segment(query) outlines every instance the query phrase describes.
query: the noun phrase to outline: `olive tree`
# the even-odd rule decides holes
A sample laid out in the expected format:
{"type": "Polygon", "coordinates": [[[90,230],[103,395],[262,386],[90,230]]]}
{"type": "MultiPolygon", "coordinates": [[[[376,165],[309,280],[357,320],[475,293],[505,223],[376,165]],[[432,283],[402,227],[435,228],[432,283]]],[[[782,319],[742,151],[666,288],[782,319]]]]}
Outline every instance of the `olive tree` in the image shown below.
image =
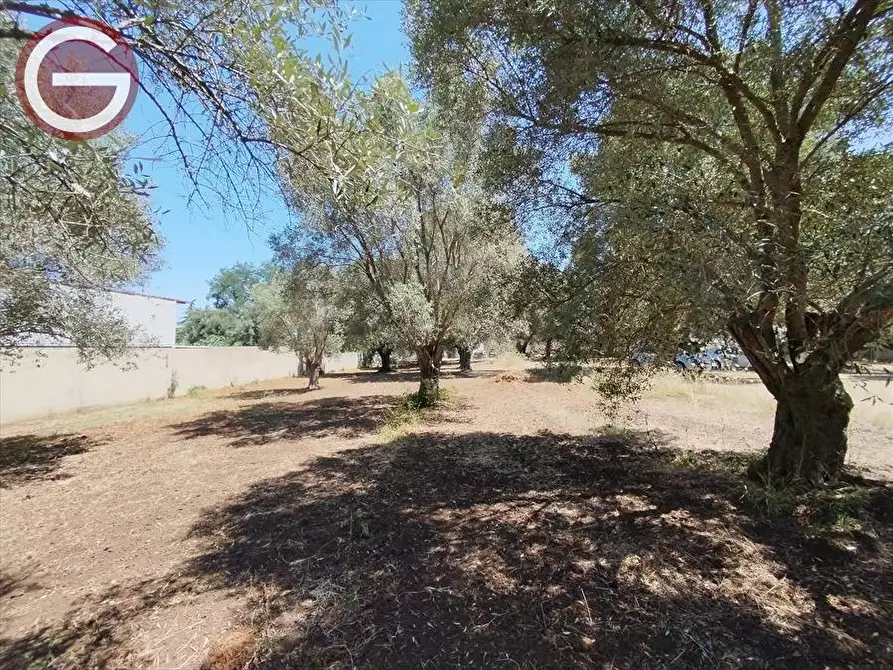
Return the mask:
{"type": "Polygon", "coordinates": [[[343,313],[338,303],[339,289],[339,276],[329,267],[301,262],[288,271],[281,269],[273,272],[269,280],[255,284],[251,292],[257,315],[259,332],[259,346],[273,350],[288,349],[300,358],[308,377],[308,389],[319,389],[319,378],[325,356],[341,351],[343,313]]]}
{"type": "MultiPolygon", "coordinates": [[[[425,108],[412,98],[405,83],[396,75],[386,75],[352,98],[331,135],[339,140],[319,144],[311,150],[317,163],[331,166],[328,180],[317,171],[302,170],[284,153],[280,168],[292,191],[294,204],[301,210],[301,221],[274,241],[281,257],[307,245],[331,264],[359,267],[365,280],[363,291],[372,297],[400,344],[415,351],[420,369],[419,402],[432,405],[439,397],[439,369],[444,343],[451,329],[474,308],[477,296],[493,277],[494,268],[513,262],[521,245],[505,211],[493,203],[478,181],[475,160],[479,138],[464,136],[459,142],[447,135],[435,108],[425,108]]],[[[278,110],[276,122],[286,135],[290,127],[288,111],[278,110]]]]}
{"type": "MultiPolygon", "coordinates": [[[[41,23],[74,15],[98,19],[120,31],[136,53],[140,70],[140,94],[154,106],[159,119],[140,140],[140,153],[173,156],[198,198],[218,197],[248,217],[259,200],[250,189],[274,182],[277,151],[261,110],[270,100],[265,82],[271,79],[286,81],[291,96],[302,101],[303,128],[318,129],[331,110],[314,104],[314,90],[339,86],[344,77],[338,57],[330,67],[312,59],[297,43],[303,37],[326,35],[339,45],[342,29],[353,11],[328,2],[291,2],[275,3],[211,0],[188,3],[124,0],[40,2],[26,1],[5,2],[0,17],[0,256],[0,352],[20,354],[18,346],[36,334],[71,340],[85,360],[122,355],[133,338],[123,317],[104,297],[105,292],[142,281],[153,267],[160,244],[147,199],[152,186],[139,161],[130,160],[131,137],[114,136],[82,143],[62,142],[39,131],[25,116],[15,98],[13,70],[21,46],[41,23]]],[[[304,142],[313,144],[318,135],[308,130],[304,142]]],[[[291,148],[296,159],[301,148],[291,148]]]]}
{"type": "Polygon", "coordinates": [[[341,299],[345,315],[344,327],[345,349],[362,351],[370,359],[377,354],[380,362],[378,372],[387,373],[395,370],[392,360],[399,339],[379,302],[377,296],[369,291],[367,278],[358,266],[343,268],[341,299]]]}
{"type": "MultiPolygon", "coordinates": [[[[121,355],[135,335],[123,317],[107,300],[104,290],[122,288],[143,279],[156,262],[160,241],[147,201],[148,183],[138,170],[128,169],[124,139],[115,136],[83,143],[68,143],[45,134],[30,122],[15,99],[14,69],[17,51],[13,42],[0,39],[0,354],[11,360],[22,354],[20,346],[40,336],[68,342],[77,347],[81,360],[89,364],[98,358],[113,358],[121,355]]],[[[0,16],[0,25],[9,24],[0,16]]]]}
{"type": "Polygon", "coordinates": [[[892,16],[888,2],[861,0],[833,3],[793,0],[755,0],[739,3],[693,0],[580,3],[562,0],[543,5],[511,0],[415,0],[410,7],[410,31],[421,74],[440,98],[462,100],[470,89],[486,91],[495,115],[492,135],[510,179],[546,183],[593,233],[591,263],[611,265],[601,297],[639,312],[628,322],[636,326],[657,313],[683,330],[685,320],[716,319],[734,336],[777,403],[774,433],[762,470],[784,479],[802,478],[815,484],[837,477],[845,459],[851,401],[838,376],[844,365],[893,319],[893,236],[891,229],[891,154],[873,139],[890,130],[890,105],[893,92],[892,16]],[[526,177],[510,175],[512,165],[526,177]]]}

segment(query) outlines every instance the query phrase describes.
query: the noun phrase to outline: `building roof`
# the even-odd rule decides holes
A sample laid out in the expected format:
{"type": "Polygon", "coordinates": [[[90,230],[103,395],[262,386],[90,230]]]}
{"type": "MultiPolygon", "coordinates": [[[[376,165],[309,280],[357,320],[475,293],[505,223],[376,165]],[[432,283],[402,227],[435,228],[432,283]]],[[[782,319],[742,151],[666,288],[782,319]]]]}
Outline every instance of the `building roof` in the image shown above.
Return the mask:
{"type": "Polygon", "coordinates": [[[108,290],[109,293],[115,293],[139,297],[141,297],[174,302],[178,304],[189,304],[190,301],[181,299],[147,294],[124,290],[108,290]]]}

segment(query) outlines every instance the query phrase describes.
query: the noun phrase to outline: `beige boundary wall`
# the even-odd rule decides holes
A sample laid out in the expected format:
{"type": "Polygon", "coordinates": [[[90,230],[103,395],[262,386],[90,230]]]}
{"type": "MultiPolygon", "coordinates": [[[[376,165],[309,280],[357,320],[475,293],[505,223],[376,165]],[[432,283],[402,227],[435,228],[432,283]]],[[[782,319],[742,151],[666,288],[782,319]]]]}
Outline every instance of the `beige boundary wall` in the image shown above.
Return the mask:
{"type": "MultiPolygon", "coordinates": [[[[231,385],[292,376],[299,373],[298,360],[294,354],[269,352],[253,347],[176,347],[139,349],[128,358],[115,364],[105,363],[88,370],[78,363],[76,350],[65,347],[50,347],[28,352],[17,365],[0,370],[0,423],[45,416],[91,406],[105,406],[130,403],[166,397],[172,388],[174,395],[183,395],[194,387],[219,388],[231,385]],[[40,351],[43,355],[38,358],[31,354],[40,351]]],[[[326,359],[325,370],[330,373],[358,367],[358,353],[344,353],[326,359]]]]}

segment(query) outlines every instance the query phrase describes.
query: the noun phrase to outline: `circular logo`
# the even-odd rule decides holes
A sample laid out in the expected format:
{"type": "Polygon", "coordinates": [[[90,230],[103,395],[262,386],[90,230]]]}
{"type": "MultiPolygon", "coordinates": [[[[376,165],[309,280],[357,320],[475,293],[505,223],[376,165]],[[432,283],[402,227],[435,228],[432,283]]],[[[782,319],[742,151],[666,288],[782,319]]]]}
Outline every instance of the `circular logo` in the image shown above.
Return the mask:
{"type": "Polygon", "coordinates": [[[103,135],[119,125],[133,106],[138,88],[138,74],[136,60],[132,50],[120,34],[109,26],[86,18],[72,17],[50,23],[32,36],[21,51],[16,68],[16,89],[22,107],[36,125],[49,134],[69,140],[85,140],[103,135]]]}

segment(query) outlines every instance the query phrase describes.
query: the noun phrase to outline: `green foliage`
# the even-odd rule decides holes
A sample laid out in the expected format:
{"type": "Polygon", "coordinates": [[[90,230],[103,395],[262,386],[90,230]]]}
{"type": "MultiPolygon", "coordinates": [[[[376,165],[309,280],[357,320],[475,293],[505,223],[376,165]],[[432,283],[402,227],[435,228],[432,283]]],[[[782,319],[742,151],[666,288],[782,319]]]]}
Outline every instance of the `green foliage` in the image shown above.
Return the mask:
{"type": "MultiPolygon", "coordinates": [[[[143,279],[156,262],[160,241],[146,203],[149,181],[140,174],[139,165],[128,171],[126,144],[121,136],[86,142],[67,142],[52,137],[37,129],[24,114],[15,97],[13,75],[17,50],[13,41],[0,39],[0,242],[0,354],[13,357],[22,354],[18,348],[35,334],[73,343],[83,361],[90,364],[98,358],[114,358],[122,355],[135,336],[123,317],[108,301],[105,290],[123,288],[143,279]]],[[[7,18],[0,16],[0,28],[10,25],[7,18]]]]}
{"type": "MultiPolygon", "coordinates": [[[[184,175],[202,198],[212,194],[244,216],[252,216],[255,199],[245,193],[268,182],[274,171],[275,147],[256,107],[272,100],[262,95],[269,80],[284,82],[289,94],[306,103],[313,87],[337,87],[344,78],[343,64],[338,57],[328,66],[314,61],[296,45],[299,38],[330,37],[338,49],[345,43],[343,29],[356,12],[332,2],[234,2],[223,0],[175,3],[152,0],[106,0],[90,3],[68,0],[53,3],[18,1],[0,16],[0,214],[2,246],[0,250],[0,351],[9,355],[32,334],[69,338],[88,363],[98,356],[108,358],[123,354],[133,337],[122,317],[104,302],[103,291],[140,282],[155,261],[160,242],[144,200],[151,186],[139,162],[127,162],[126,141],[120,137],[80,143],[58,141],[35,128],[15,101],[12,67],[32,24],[71,13],[89,16],[119,29],[140,56],[142,95],[158,108],[162,120],[142,142],[178,158],[184,175]]],[[[208,334],[205,341],[233,342],[231,335],[208,334]]],[[[331,110],[310,112],[313,125],[331,110]]],[[[202,331],[209,317],[201,313],[202,331]]]]}
{"type": "Polygon", "coordinates": [[[392,431],[398,430],[405,426],[417,423],[423,419],[426,413],[434,407],[450,402],[456,394],[450,389],[439,388],[436,400],[434,404],[427,403],[419,393],[412,393],[401,395],[398,399],[396,405],[387,412],[385,426],[392,431]]]}
{"type": "MultiPolygon", "coordinates": [[[[21,0],[9,8],[24,18],[16,24],[0,24],[0,39],[18,45],[30,34],[24,26],[70,13],[95,19],[118,29],[139,56],[143,100],[156,107],[161,120],[142,141],[177,158],[183,177],[196,191],[199,198],[213,196],[243,217],[258,217],[257,199],[274,173],[275,147],[258,108],[275,104],[274,92],[297,96],[312,108],[312,90],[346,80],[346,66],[340,56],[348,23],[360,13],[356,8],[327,0],[288,0],[272,3],[261,0],[198,0],[186,3],[161,0],[61,0],[49,4],[40,0],[21,0]],[[313,58],[300,46],[302,40],[322,38],[334,46],[329,63],[313,58]]],[[[300,140],[312,143],[312,136],[305,133],[300,140]]]]}
{"type": "MultiPolygon", "coordinates": [[[[392,73],[376,80],[367,91],[356,91],[340,104],[342,111],[326,130],[332,139],[324,139],[296,158],[285,152],[279,167],[292,192],[293,204],[302,211],[301,222],[273,239],[279,260],[286,262],[295,257],[312,255],[332,265],[351,268],[351,282],[366,305],[366,331],[379,333],[376,337],[410,349],[429,348],[432,360],[449,333],[467,339],[481,339],[483,326],[494,327],[495,320],[481,318],[499,298],[493,288],[519,259],[523,248],[503,208],[497,207],[480,186],[476,169],[479,139],[469,127],[465,136],[451,135],[437,108],[425,108],[412,98],[406,83],[392,73]],[[331,166],[327,172],[301,170],[298,165],[310,155],[314,164],[331,166]]],[[[287,138],[303,116],[302,110],[283,109],[271,121],[287,138]]],[[[339,92],[332,93],[331,105],[336,106],[339,92]]]]}
{"type": "Polygon", "coordinates": [[[816,412],[796,425],[780,423],[770,465],[785,476],[818,482],[838,475],[846,448],[845,421],[826,418],[847,415],[851,404],[837,376],[855,354],[893,323],[893,149],[877,142],[893,129],[893,19],[885,2],[861,0],[839,3],[727,3],[705,0],[672,4],[557,1],[545,4],[513,0],[415,0],[409,3],[408,24],[420,75],[443,106],[478,113],[471,93],[492,108],[487,163],[492,183],[549,238],[567,246],[556,264],[568,277],[561,341],[568,357],[616,357],[619,382],[606,390],[633,391],[636,377],[628,368],[632,352],[645,349],[664,357],[685,340],[710,338],[724,328],[735,338],[774,397],[836,397],[834,411],[816,412]]]}
{"type": "Polygon", "coordinates": [[[218,309],[238,309],[247,306],[250,301],[252,287],[257,283],[268,280],[273,268],[268,264],[257,266],[247,263],[237,263],[232,266],[221,269],[209,283],[210,287],[208,297],[211,301],[213,306],[218,309]]]}
{"type": "MultiPolygon", "coordinates": [[[[65,142],[47,136],[26,119],[14,97],[12,67],[32,24],[72,14],[90,16],[118,29],[140,56],[141,95],[157,108],[161,119],[142,140],[144,146],[177,158],[185,178],[201,200],[212,195],[244,217],[255,217],[259,191],[274,178],[278,146],[262,113],[277,106],[278,95],[300,103],[306,112],[294,144],[315,141],[313,129],[336,112],[331,106],[313,106],[314,91],[337,90],[345,85],[346,67],[338,53],[349,41],[343,32],[357,10],[324,0],[279,2],[215,0],[181,3],[152,0],[106,0],[88,3],[71,0],[49,3],[26,0],[14,3],[0,17],[0,220],[2,241],[0,271],[0,351],[9,355],[32,334],[69,338],[89,364],[97,356],[109,358],[122,354],[133,339],[123,318],[103,301],[103,291],[140,282],[156,260],[160,242],[144,200],[151,185],[138,161],[127,162],[126,139],[118,137],[83,143],[65,142]],[[310,57],[297,43],[308,37],[330,38],[336,50],[328,65],[310,57]]],[[[181,340],[213,344],[248,343],[245,314],[237,317],[195,312],[181,340]]],[[[213,291],[215,303],[230,308],[246,299],[245,290],[232,294],[233,281],[247,287],[246,277],[220,277],[227,285],[213,291]]]]}
{"type": "Polygon", "coordinates": [[[190,305],[183,320],[177,328],[177,343],[182,345],[201,346],[253,346],[257,344],[258,338],[257,326],[252,309],[246,308],[239,309],[197,308],[190,305]]]}
{"type": "Polygon", "coordinates": [[[189,307],[177,330],[177,344],[198,346],[256,346],[258,342],[258,329],[257,318],[251,296],[253,285],[269,279],[273,269],[268,265],[255,266],[245,263],[238,263],[230,267],[224,268],[209,282],[210,289],[208,296],[214,307],[204,308],[189,307]]]}
{"type": "Polygon", "coordinates": [[[711,2],[680,4],[669,15],[657,4],[554,2],[547,11],[521,1],[417,0],[410,3],[408,24],[421,76],[443,104],[472,106],[468,92],[481,89],[497,120],[489,137],[489,166],[505,195],[549,212],[551,226],[566,224],[564,240],[573,242],[566,263],[568,297],[574,299],[560,326],[573,356],[612,355],[625,360],[635,346],[670,349],[693,334],[711,337],[737,312],[751,321],[736,329],[755,357],[766,356],[782,384],[784,361],[838,362],[852,355],[854,345],[871,340],[891,318],[893,238],[893,155],[888,149],[858,149],[889,125],[893,76],[888,15],[867,1],[809,9],[796,3],[780,3],[771,12],[711,2]],[[751,330],[768,322],[787,328],[788,337],[751,347],[751,330]],[[833,60],[818,57],[839,39],[848,44],[833,60]],[[860,334],[841,346],[847,322],[860,334]]]}
{"type": "Polygon", "coordinates": [[[340,275],[328,267],[305,262],[296,265],[289,271],[275,270],[268,281],[255,284],[251,294],[256,310],[260,334],[259,343],[261,347],[277,350],[286,349],[295,353],[309,366],[319,366],[324,356],[341,350],[343,339],[341,328],[344,315],[338,301],[340,275]]]}

